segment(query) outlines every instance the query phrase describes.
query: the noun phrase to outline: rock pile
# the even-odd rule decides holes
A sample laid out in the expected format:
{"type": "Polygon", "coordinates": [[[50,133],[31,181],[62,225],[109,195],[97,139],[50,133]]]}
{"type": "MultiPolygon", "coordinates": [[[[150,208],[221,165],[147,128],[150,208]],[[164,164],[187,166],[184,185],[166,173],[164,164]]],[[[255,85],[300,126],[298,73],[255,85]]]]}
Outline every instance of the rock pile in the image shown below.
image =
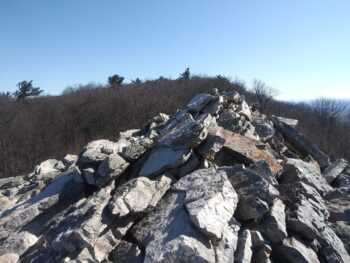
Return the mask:
{"type": "Polygon", "coordinates": [[[121,133],[118,141],[99,140],[91,142],[83,148],[79,156],[67,155],[62,162],[50,159],[42,163],[30,175],[0,179],[0,262],[221,262],[330,262],[350,262],[350,166],[346,160],[331,161],[322,151],[295,128],[298,121],[274,116],[270,119],[249,107],[244,97],[233,91],[220,94],[200,94],[194,97],[183,110],[179,110],[170,117],[165,114],[160,114],[151,120],[140,130],[132,130],[121,133]]]}

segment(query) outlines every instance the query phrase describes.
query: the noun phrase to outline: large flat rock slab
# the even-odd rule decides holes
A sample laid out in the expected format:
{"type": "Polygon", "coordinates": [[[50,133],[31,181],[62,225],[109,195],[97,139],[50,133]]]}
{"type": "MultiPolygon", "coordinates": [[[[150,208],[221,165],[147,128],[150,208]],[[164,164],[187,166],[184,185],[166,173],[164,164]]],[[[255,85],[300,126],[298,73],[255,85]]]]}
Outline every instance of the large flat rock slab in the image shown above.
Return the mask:
{"type": "Polygon", "coordinates": [[[251,139],[241,135],[219,127],[218,130],[217,135],[225,139],[224,148],[229,149],[232,153],[232,157],[235,158],[240,159],[244,164],[249,165],[262,160],[265,160],[268,164],[273,174],[277,174],[282,171],[282,167],[270,152],[265,149],[259,149],[257,146],[261,145],[261,142],[253,139],[251,139]]]}

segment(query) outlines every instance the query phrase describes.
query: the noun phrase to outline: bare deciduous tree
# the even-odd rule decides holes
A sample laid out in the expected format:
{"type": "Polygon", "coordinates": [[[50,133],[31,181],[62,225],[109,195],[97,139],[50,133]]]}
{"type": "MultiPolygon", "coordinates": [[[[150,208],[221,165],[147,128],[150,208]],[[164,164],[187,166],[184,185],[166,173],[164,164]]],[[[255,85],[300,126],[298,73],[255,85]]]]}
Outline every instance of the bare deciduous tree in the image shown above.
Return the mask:
{"type": "Polygon", "coordinates": [[[345,111],[347,107],[347,105],[338,100],[329,98],[321,97],[320,96],[313,104],[313,113],[320,125],[320,127],[324,127],[329,131],[327,132],[331,132],[335,125],[340,119],[345,111]]]}
{"type": "Polygon", "coordinates": [[[253,83],[253,90],[256,99],[259,104],[259,108],[260,112],[266,113],[267,107],[268,109],[269,104],[279,93],[279,91],[271,87],[266,85],[263,81],[255,79],[253,83]]]}

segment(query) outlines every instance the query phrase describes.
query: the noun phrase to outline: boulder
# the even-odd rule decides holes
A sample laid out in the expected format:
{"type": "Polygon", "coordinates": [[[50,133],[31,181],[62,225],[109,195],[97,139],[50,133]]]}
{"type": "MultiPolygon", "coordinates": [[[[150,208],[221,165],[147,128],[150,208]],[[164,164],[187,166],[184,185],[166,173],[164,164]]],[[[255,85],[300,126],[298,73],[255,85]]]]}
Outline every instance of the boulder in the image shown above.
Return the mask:
{"type": "Polygon", "coordinates": [[[318,234],[317,240],[320,245],[319,253],[323,255],[327,262],[350,262],[350,257],[344,246],[342,242],[339,238],[331,228],[327,226],[327,227],[324,228],[322,232],[318,234]]]}
{"type": "Polygon", "coordinates": [[[285,184],[291,183],[295,182],[300,181],[313,187],[319,192],[321,196],[323,196],[333,189],[320,174],[319,174],[314,165],[310,164],[298,159],[293,159],[289,158],[285,164],[284,167],[283,173],[281,177],[280,183],[285,184]]]}
{"type": "Polygon", "coordinates": [[[252,139],[247,138],[238,134],[231,132],[219,127],[217,135],[225,139],[225,142],[223,148],[227,150],[232,154],[232,158],[234,158],[246,165],[250,165],[261,160],[265,160],[268,164],[271,170],[274,175],[279,173],[283,170],[281,166],[273,156],[271,153],[266,150],[259,149],[256,145],[260,144],[260,142],[252,139]]]}
{"type": "Polygon", "coordinates": [[[79,167],[87,168],[90,165],[94,165],[99,164],[111,154],[113,153],[117,153],[119,148],[118,143],[115,143],[108,140],[97,140],[89,143],[84,147],[80,155],[79,154],[78,163],[79,167]]]}
{"type": "Polygon", "coordinates": [[[132,180],[119,187],[115,192],[112,199],[109,202],[108,207],[112,214],[122,217],[127,215],[132,214],[146,213],[154,209],[158,202],[170,187],[171,179],[163,175],[158,181],[152,181],[145,177],[139,177],[132,180]]]}
{"type": "Polygon", "coordinates": [[[113,262],[127,263],[131,262],[136,263],[142,263],[143,261],[142,253],[141,252],[137,245],[126,241],[122,240],[116,247],[112,252],[113,262]]]}
{"type": "Polygon", "coordinates": [[[340,189],[336,189],[328,194],[325,198],[326,205],[330,215],[329,219],[330,225],[339,238],[343,241],[345,247],[350,254],[350,188],[342,188],[340,189]]]}
{"type": "Polygon", "coordinates": [[[288,118],[277,116],[275,116],[279,121],[284,123],[294,128],[296,127],[299,121],[296,119],[288,118]]]}
{"type": "Polygon", "coordinates": [[[252,244],[251,235],[249,230],[244,230],[240,235],[237,249],[235,253],[235,257],[234,262],[241,263],[249,263],[251,262],[252,254],[252,248],[251,250],[252,244]]]}
{"type": "Polygon", "coordinates": [[[314,251],[301,240],[295,237],[285,238],[281,243],[277,243],[273,245],[273,249],[274,259],[278,262],[286,262],[315,263],[319,263],[318,257],[314,251]]]}
{"type": "Polygon", "coordinates": [[[204,158],[206,159],[213,160],[215,156],[216,153],[220,151],[223,146],[225,142],[225,139],[219,136],[215,135],[209,135],[205,141],[199,146],[197,150],[200,155],[204,158]]]}
{"type": "Polygon", "coordinates": [[[313,158],[317,161],[321,168],[323,170],[330,165],[330,161],[328,156],[323,152],[314,144],[306,137],[301,133],[291,126],[279,120],[276,116],[272,116],[271,119],[276,129],[278,129],[284,135],[285,139],[293,145],[293,146],[306,155],[310,154],[313,158]]]}
{"type": "Polygon", "coordinates": [[[167,170],[171,169],[176,168],[182,165],[189,159],[191,155],[191,151],[186,149],[175,150],[171,148],[165,147],[158,147],[153,149],[139,172],[139,176],[143,176],[147,177],[159,174],[167,170]]]}
{"type": "Polygon", "coordinates": [[[263,217],[263,215],[269,211],[269,207],[278,196],[279,194],[278,190],[261,177],[253,172],[245,168],[240,165],[229,167],[223,167],[219,169],[225,171],[230,182],[237,193],[239,197],[239,202],[235,214],[239,220],[245,220],[258,219],[263,217]]]}
{"type": "Polygon", "coordinates": [[[208,248],[202,243],[195,238],[184,235],[181,235],[173,239],[163,245],[156,240],[151,242],[146,249],[144,263],[166,262],[173,263],[179,262],[179,258],[185,259],[186,262],[190,262],[207,263],[215,262],[215,255],[213,250],[208,248]]]}
{"type": "Polygon", "coordinates": [[[63,162],[66,167],[73,165],[77,162],[78,158],[78,156],[76,155],[68,154],[64,157],[63,162]]]}
{"type": "Polygon", "coordinates": [[[259,223],[261,232],[265,235],[270,242],[273,243],[279,242],[286,238],[287,238],[286,224],[285,217],[285,206],[281,200],[277,199],[272,205],[269,214],[265,216],[265,217],[260,224],[259,223]]]}
{"type": "Polygon", "coordinates": [[[340,175],[349,164],[346,160],[342,159],[339,159],[333,163],[325,169],[322,175],[326,180],[329,184],[332,184],[336,178],[340,175]]]}
{"type": "Polygon", "coordinates": [[[264,179],[268,182],[273,185],[277,185],[278,183],[276,179],[273,175],[271,170],[268,164],[265,160],[261,160],[261,161],[255,163],[250,166],[249,169],[264,179]]]}
{"type": "Polygon", "coordinates": [[[119,177],[126,169],[129,165],[129,163],[124,160],[119,154],[115,153],[110,155],[98,166],[98,171],[95,178],[96,180],[96,184],[98,187],[102,187],[108,184],[110,181],[115,179],[119,177]]]}
{"type": "Polygon", "coordinates": [[[28,232],[24,231],[14,234],[13,234],[8,238],[6,240],[0,249],[0,255],[7,254],[13,254],[22,255],[28,248],[32,246],[37,242],[38,238],[34,235],[28,232]]]}
{"type": "Polygon", "coordinates": [[[222,96],[217,96],[209,103],[202,109],[203,113],[208,113],[212,115],[217,115],[222,109],[222,105],[223,101],[224,101],[222,96]]]}
{"type": "Polygon", "coordinates": [[[318,192],[312,187],[301,182],[296,182],[296,183],[279,187],[281,193],[281,197],[286,205],[286,217],[287,229],[291,230],[300,234],[301,236],[311,240],[316,238],[319,234],[325,228],[329,214],[322,198],[318,192]]]}
{"type": "Polygon", "coordinates": [[[205,93],[201,93],[192,98],[188,104],[187,103],[187,107],[188,111],[196,113],[202,111],[208,104],[214,100],[214,97],[211,95],[205,93]]]}
{"type": "Polygon", "coordinates": [[[132,140],[129,140],[129,145],[126,146],[122,148],[121,153],[120,153],[122,157],[130,162],[135,160],[137,159],[151,147],[154,141],[146,137],[143,138],[140,138],[132,140]]]}
{"type": "Polygon", "coordinates": [[[238,238],[238,233],[240,229],[240,223],[233,218],[232,218],[224,230],[221,239],[217,241],[215,248],[217,260],[217,262],[224,263],[230,263],[234,262],[234,252],[235,252],[237,248],[238,238]]]}
{"type": "Polygon", "coordinates": [[[161,200],[155,210],[148,214],[132,228],[131,232],[134,239],[145,248],[145,262],[157,262],[170,260],[166,262],[176,262],[185,255],[188,260],[192,259],[196,262],[196,260],[203,260],[197,262],[215,262],[214,250],[210,242],[193,224],[185,208],[185,202],[186,192],[176,192],[170,191],[161,200]]]}
{"type": "MultiPolygon", "coordinates": [[[[158,144],[164,146],[169,147],[175,149],[190,149],[194,148],[200,144],[201,142],[205,140],[208,134],[210,128],[215,120],[210,114],[205,114],[199,115],[195,120],[188,112],[180,121],[174,124],[171,128],[167,127],[167,130],[162,133],[158,140],[158,144]]],[[[171,123],[168,125],[172,125],[171,123]]]]}
{"type": "Polygon", "coordinates": [[[36,175],[45,174],[53,172],[59,173],[65,169],[65,167],[63,163],[62,162],[55,159],[49,159],[41,163],[36,167],[35,172],[36,175]]]}
{"type": "Polygon", "coordinates": [[[203,233],[209,237],[220,239],[225,228],[232,217],[238,202],[238,196],[228,180],[224,171],[217,171],[213,169],[200,169],[182,178],[173,186],[173,190],[186,192],[185,204],[191,220],[203,233]]]}

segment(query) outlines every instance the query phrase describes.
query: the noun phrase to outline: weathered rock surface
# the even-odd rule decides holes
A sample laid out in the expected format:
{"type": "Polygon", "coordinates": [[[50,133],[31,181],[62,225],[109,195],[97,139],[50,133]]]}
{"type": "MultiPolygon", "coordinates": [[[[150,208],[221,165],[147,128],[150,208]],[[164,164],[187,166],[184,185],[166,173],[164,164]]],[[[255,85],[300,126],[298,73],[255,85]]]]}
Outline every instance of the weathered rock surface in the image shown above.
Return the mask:
{"type": "Polygon", "coordinates": [[[273,116],[271,119],[274,125],[278,130],[282,132],[286,140],[289,142],[300,151],[306,155],[309,154],[316,160],[322,169],[324,169],[330,165],[329,157],[324,153],[314,144],[306,137],[301,133],[294,128],[290,126],[286,123],[281,121],[277,117],[273,116]]]}
{"type": "Polygon", "coordinates": [[[171,179],[163,175],[158,181],[152,181],[145,177],[139,177],[128,182],[117,189],[109,203],[109,208],[112,214],[119,215],[117,216],[122,217],[131,214],[146,213],[154,208],[158,202],[170,187],[171,179]]]}
{"type": "Polygon", "coordinates": [[[118,141],[96,140],[86,145],[79,155],[67,155],[62,161],[51,159],[43,162],[29,175],[0,179],[0,262],[70,262],[74,263],[145,262],[195,262],[222,263],[245,262],[261,263],[284,262],[349,262],[350,219],[349,210],[350,168],[345,160],[338,160],[330,165],[328,157],[294,128],[298,121],[275,117],[271,123],[267,117],[248,105],[244,97],[231,90],[220,95],[217,89],[211,94],[200,94],[193,98],[183,110],[179,110],[171,116],[160,114],[150,119],[142,129],[121,132],[118,141]]]}
{"type": "Polygon", "coordinates": [[[279,194],[278,190],[261,177],[249,170],[239,165],[236,166],[219,168],[224,171],[225,171],[233,187],[237,191],[239,198],[239,200],[236,212],[237,218],[243,220],[260,219],[263,215],[269,211],[269,207],[279,194]]]}
{"type": "Polygon", "coordinates": [[[340,159],[338,160],[325,169],[322,175],[326,180],[329,184],[332,184],[335,179],[343,172],[345,168],[349,165],[347,161],[343,159],[340,159]]]}
{"type": "Polygon", "coordinates": [[[172,148],[164,147],[160,147],[152,150],[151,154],[145,162],[139,173],[140,176],[148,177],[153,175],[157,175],[170,169],[176,168],[182,165],[189,159],[191,155],[191,151],[186,149],[174,150],[172,148]]]}
{"type": "Polygon", "coordinates": [[[282,167],[276,160],[271,153],[264,149],[260,149],[256,146],[260,144],[259,141],[247,138],[238,134],[229,131],[224,129],[220,128],[218,132],[219,136],[225,139],[224,148],[229,150],[232,154],[232,158],[234,158],[242,162],[247,165],[249,165],[259,161],[264,160],[269,164],[270,168],[274,175],[282,171],[282,167]]]}
{"type": "Polygon", "coordinates": [[[229,221],[232,217],[238,202],[238,197],[232,186],[228,180],[224,171],[217,171],[214,169],[202,169],[192,173],[179,180],[173,187],[174,191],[186,191],[185,205],[192,221],[204,234],[210,237],[214,237],[220,239],[229,221]]]}
{"type": "Polygon", "coordinates": [[[313,187],[323,196],[333,189],[326,181],[317,171],[314,165],[310,164],[298,159],[288,159],[285,165],[283,173],[281,177],[281,183],[286,184],[300,181],[313,187]]]}
{"type": "Polygon", "coordinates": [[[291,238],[287,238],[283,240],[280,244],[276,244],[273,246],[273,250],[275,253],[274,257],[278,259],[278,262],[287,262],[314,263],[318,263],[319,261],[317,256],[315,252],[309,247],[300,240],[298,238],[292,237],[291,238]]]}

